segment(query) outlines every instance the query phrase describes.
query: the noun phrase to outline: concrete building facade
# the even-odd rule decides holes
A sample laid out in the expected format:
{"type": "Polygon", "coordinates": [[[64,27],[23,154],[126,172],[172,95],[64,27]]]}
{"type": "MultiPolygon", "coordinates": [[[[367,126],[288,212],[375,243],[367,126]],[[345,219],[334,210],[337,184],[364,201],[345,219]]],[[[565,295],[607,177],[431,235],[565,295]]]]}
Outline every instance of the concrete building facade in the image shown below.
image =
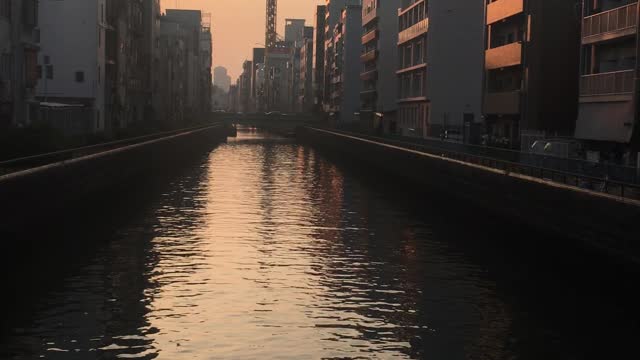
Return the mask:
{"type": "Polygon", "coordinates": [[[638,132],[638,90],[636,82],[638,75],[638,15],[640,10],[637,1],[596,0],[598,1],[583,1],[581,47],[579,110],[575,136],[587,143],[587,147],[597,159],[603,158],[620,162],[623,154],[629,152],[634,130],[638,132]]]}
{"type": "Polygon", "coordinates": [[[323,98],[322,106],[325,112],[329,109],[330,105],[331,77],[329,72],[335,53],[333,47],[333,32],[341,17],[342,11],[346,5],[360,5],[362,0],[327,0],[325,8],[324,31],[324,50],[323,71],[322,100],[323,98]]]}
{"type": "Polygon", "coordinates": [[[339,21],[334,28],[333,37],[333,50],[335,54],[330,69],[331,81],[330,104],[329,109],[338,126],[353,124],[358,119],[356,115],[360,108],[360,94],[361,88],[360,73],[361,65],[359,59],[362,52],[362,5],[346,5],[343,10],[339,21]]]}
{"type": "Polygon", "coordinates": [[[41,34],[41,51],[38,62],[43,78],[38,84],[36,94],[42,102],[79,106],[88,110],[69,127],[64,129],[66,133],[75,134],[97,133],[104,131],[107,126],[105,119],[106,98],[105,94],[107,87],[105,82],[106,66],[105,37],[108,26],[106,11],[106,0],[70,0],[66,1],[40,1],[39,6],[39,14],[41,34]]]}
{"type": "Polygon", "coordinates": [[[362,69],[361,67],[362,84],[360,118],[363,127],[377,131],[396,133],[397,87],[397,76],[395,72],[398,68],[398,58],[397,54],[399,26],[398,10],[401,6],[400,0],[383,1],[379,0],[364,0],[362,4],[363,50],[361,57],[362,69]]]}
{"type": "Polygon", "coordinates": [[[37,59],[39,48],[38,9],[37,0],[6,0],[0,3],[0,126],[23,126],[30,123],[37,108],[34,100],[36,83],[51,72],[47,72],[48,67],[37,66],[37,59]]]}
{"type": "Polygon", "coordinates": [[[536,139],[552,136],[572,136],[575,128],[575,119],[577,115],[579,40],[580,19],[575,2],[551,0],[488,0],[486,6],[485,82],[483,110],[486,124],[487,144],[527,150],[536,139]]]}
{"type": "Polygon", "coordinates": [[[314,48],[313,35],[310,39],[306,37],[300,50],[300,77],[298,91],[298,102],[296,110],[298,112],[303,112],[312,111],[314,102],[313,96],[314,92],[313,85],[313,62],[314,48]]]}
{"type": "Polygon", "coordinates": [[[315,29],[313,57],[313,72],[314,106],[315,110],[319,110],[322,103],[323,103],[324,87],[324,62],[325,54],[324,56],[325,48],[325,25],[327,9],[327,5],[320,5],[316,7],[315,22],[315,29]]]}
{"type": "Polygon", "coordinates": [[[430,137],[445,137],[449,140],[462,141],[477,141],[482,129],[482,94],[484,53],[483,44],[484,39],[483,30],[484,22],[483,1],[451,0],[403,0],[402,7],[399,12],[398,65],[398,90],[399,106],[397,120],[397,132],[407,136],[430,137]]]}

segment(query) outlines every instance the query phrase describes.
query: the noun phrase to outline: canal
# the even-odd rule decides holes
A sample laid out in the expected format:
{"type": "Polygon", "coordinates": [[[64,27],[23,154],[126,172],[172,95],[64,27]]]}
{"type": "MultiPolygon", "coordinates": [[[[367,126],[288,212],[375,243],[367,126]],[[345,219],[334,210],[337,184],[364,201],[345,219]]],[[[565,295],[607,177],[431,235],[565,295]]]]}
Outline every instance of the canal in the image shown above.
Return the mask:
{"type": "Polygon", "coordinates": [[[423,192],[417,187],[361,169],[340,159],[331,159],[290,139],[242,128],[237,137],[221,145],[167,183],[112,210],[119,216],[101,215],[105,221],[69,233],[75,243],[96,243],[82,250],[55,255],[56,259],[31,267],[32,273],[10,275],[23,286],[4,295],[17,300],[6,311],[7,319],[0,342],[0,358],[15,359],[409,359],[585,359],[599,354],[610,359],[634,348],[639,332],[636,272],[609,263],[597,255],[582,251],[569,240],[496,217],[486,209],[471,206],[446,195],[423,192]]]}

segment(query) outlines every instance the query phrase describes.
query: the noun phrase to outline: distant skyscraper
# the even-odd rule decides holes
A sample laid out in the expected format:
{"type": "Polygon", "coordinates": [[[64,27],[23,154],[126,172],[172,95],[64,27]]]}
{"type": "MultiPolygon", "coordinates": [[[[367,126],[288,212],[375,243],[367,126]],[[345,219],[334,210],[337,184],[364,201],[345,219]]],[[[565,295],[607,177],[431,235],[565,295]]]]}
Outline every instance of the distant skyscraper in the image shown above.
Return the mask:
{"type": "Polygon", "coordinates": [[[226,68],[221,66],[219,66],[214,69],[214,85],[222,89],[226,92],[228,92],[231,83],[231,79],[226,68]]]}
{"type": "Polygon", "coordinates": [[[299,47],[303,39],[305,23],[305,19],[285,19],[285,42],[292,46],[299,47]]]}

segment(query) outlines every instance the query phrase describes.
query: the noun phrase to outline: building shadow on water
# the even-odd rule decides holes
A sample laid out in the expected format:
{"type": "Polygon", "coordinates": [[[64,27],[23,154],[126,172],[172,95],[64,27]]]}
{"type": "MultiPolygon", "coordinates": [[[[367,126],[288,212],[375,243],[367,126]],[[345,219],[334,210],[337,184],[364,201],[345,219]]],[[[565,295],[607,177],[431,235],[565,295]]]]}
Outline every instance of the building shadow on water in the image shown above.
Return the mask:
{"type": "Polygon", "coordinates": [[[142,359],[153,359],[159,354],[150,336],[161,330],[151,326],[147,318],[154,291],[161,281],[153,271],[160,260],[154,239],[161,235],[158,229],[167,228],[188,233],[200,225],[199,213],[205,202],[193,194],[193,190],[207,183],[209,153],[162,172],[150,179],[126,184],[87,203],[82,207],[68,209],[64,214],[56,214],[35,224],[33,228],[7,235],[23,243],[12,248],[16,256],[3,264],[3,273],[6,278],[5,294],[15,295],[6,297],[7,315],[3,322],[0,344],[0,358],[25,359],[44,357],[51,359],[105,359],[131,356],[142,359]]]}
{"type": "Polygon", "coordinates": [[[333,239],[325,251],[341,253],[346,262],[322,264],[322,269],[341,276],[328,277],[327,285],[347,299],[358,293],[360,306],[354,306],[354,313],[390,326],[390,332],[374,331],[365,327],[358,329],[358,337],[382,341],[389,336],[401,342],[401,350],[417,358],[486,359],[578,359],[619,356],[633,350],[635,339],[640,332],[640,314],[636,305],[640,299],[636,284],[639,271],[586,248],[563,234],[551,233],[505,218],[490,208],[462,201],[454,194],[433,193],[394,174],[381,173],[348,160],[338,154],[320,153],[311,150],[305,153],[310,160],[316,183],[324,183],[325,193],[310,191],[319,211],[338,228],[350,223],[354,231],[320,232],[318,237],[333,239]],[[400,303],[400,308],[416,310],[403,312],[390,311],[400,303]]]}

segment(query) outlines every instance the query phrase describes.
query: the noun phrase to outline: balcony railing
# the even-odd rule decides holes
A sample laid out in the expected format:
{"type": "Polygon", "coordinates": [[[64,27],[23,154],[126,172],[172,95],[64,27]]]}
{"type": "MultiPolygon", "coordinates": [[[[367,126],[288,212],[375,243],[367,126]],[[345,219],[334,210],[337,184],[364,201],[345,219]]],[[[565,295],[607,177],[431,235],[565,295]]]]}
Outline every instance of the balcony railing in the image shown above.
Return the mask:
{"type": "Polygon", "coordinates": [[[606,40],[622,36],[632,35],[636,33],[637,17],[638,3],[633,3],[628,5],[586,17],[583,20],[582,29],[583,43],[591,43],[599,41],[606,40]]]}
{"type": "Polygon", "coordinates": [[[377,57],[377,50],[372,50],[368,52],[362,54],[360,58],[361,60],[361,62],[367,62],[375,60],[377,57]]]}
{"type": "Polygon", "coordinates": [[[378,31],[379,30],[375,29],[371,31],[370,31],[362,36],[362,43],[363,45],[368,43],[376,39],[378,35],[378,31]]]}
{"type": "Polygon", "coordinates": [[[429,24],[429,19],[425,18],[408,28],[400,32],[398,36],[398,44],[404,43],[421,35],[427,33],[429,24]]]}
{"type": "Polygon", "coordinates": [[[520,91],[516,90],[515,91],[511,91],[491,93],[486,93],[484,100],[484,112],[487,114],[505,114],[503,115],[512,114],[520,114],[520,91]]]}
{"type": "Polygon", "coordinates": [[[522,64],[522,43],[518,42],[513,43],[487,50],[485,54],[485,65],[488,70],[501,68],[518,65],[522,64]]]}
{"type": "Polygon", "coordinates": [[[377,17],[377,8],[370,8],[367,13],[363,12],[367,10],[365,10],[363,11],[362,21],[362,25],[364,26],[373,20],[377,17]]]}
{"type": "Polygon", "coordinates": [[[364,81],[375,80],[377,79],[377,70],[375,69],[367,71],[366,71],[360,74],[360,78],[364,81]]]}
{"type": "Polygon", "coordinates": [[[501,20],[520,13],[524,11],[524,0],[497,0],[487,5],[487,11],[486,20],[487,26],[501,20]]]}
{"type": "Polygon", "coordinates": [[[580,96],[593,96],[616,95],[629,94],[633,92],[634,86],[634,70],[625,70],[623,71],[611,72],[582,76],[580,82],[580,96]]]}

